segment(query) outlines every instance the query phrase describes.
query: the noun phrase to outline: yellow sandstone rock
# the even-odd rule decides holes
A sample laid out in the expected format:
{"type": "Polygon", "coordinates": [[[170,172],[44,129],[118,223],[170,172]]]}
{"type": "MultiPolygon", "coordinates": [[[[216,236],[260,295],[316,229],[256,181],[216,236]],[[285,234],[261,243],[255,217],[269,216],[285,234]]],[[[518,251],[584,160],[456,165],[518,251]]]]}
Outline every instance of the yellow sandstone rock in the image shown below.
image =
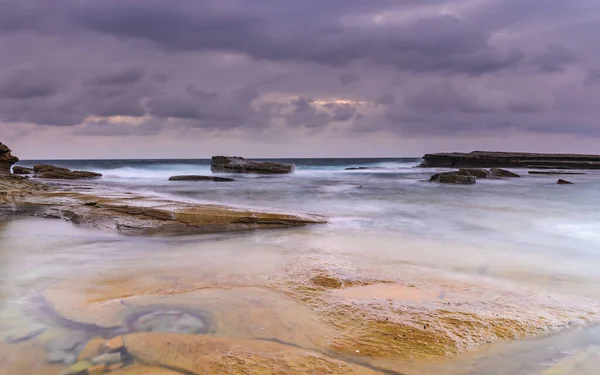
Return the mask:
{"type": "Polygon", "coordinates": [[[82,351],[79,355],[78,360],[90,360],[96,356],[101,353],[103,347],[106,341],[100,338],[95,338],[88,341],[86,345],[82,351]]]}
{"type": "Polygon", "coordinates": [[[292,375],[316,374],[329,375],[350,375],[354,374],[373,375],[381,373],[352,363],[347,363],[327,357],[319,353],[306,350],[273,342],[258,340],[243,340],[201,335],[168,334],[154,333],[134,333],[124,337],[125,346],[128,352],[139,361],[148,365],[165,367],[188,374],[238,374],[271,375],[287,374],[292,375]]]}

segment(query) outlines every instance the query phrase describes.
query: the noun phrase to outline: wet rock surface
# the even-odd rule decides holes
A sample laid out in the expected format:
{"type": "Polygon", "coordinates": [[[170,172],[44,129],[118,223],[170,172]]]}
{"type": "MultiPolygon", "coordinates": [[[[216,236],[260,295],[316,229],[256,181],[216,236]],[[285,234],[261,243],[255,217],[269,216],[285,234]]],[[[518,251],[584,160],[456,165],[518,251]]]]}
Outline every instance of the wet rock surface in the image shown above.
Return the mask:
{"type": "Polygon", "coordinates": [[[458,172],[455,173],[470,175],[470,176],[474,176],[477,178],[481,178],[483,179],[492,177],[491,172],[491,171],[483,169],[467,168],[465,169],[461,169],[460,168],[458,172]]]}
{"type": "Polygon", "coordinates": [[[491,168],[490,171],[491,177],[508,178],[518,178],[521,176],[515,173],[504,169],[498,168],[491,168]]]}
{"type": "Polygon", "coordinates": [[[245,159],[241,157],[221,156],[213,156],[211,162],[211,171],[218,173],[245,173],[268,174],[285,174],[294,172],[294,165],[277,162],[255,161],[245,159]]]}
{"type": "Polygon", "coordinates": [[[20,166],[13,166],[12,169],[12,173],[18,175],[31,175],[35,173],[33,169],[31,168],[20,166]]]}
{"type": "Polygon", "coordinates": [[[427,182],[435,182],[443,184],[460,184],[467,185],[476,183],[476,177],[474,176],[456,172],[446,172],[442,173],[439,173],[432,176],[427,182]]]}
{"type": "Polygon", "coordinates": [[[94,172],[84,171],[73,171],[69,169],[45,164],[38,164],[33,166],[34,174],[34,178],[47,179],[64,179],[68,180],[81,179],[91,179],[98,178],[102,177],[102,174],[94,172]]]}
{"type": "Polygon", "coordinates": [[[206,336],[198,336],[175,334],[145,333],[138,333],[125,336],[125,345],[128,353],[141,362],[151,365],[164,367],[185,373],[198,375],[218,373],[231,374],[237,373],[242,374],[246,373],[303,375],[313,373],[336,375],[349,374],[380,374],[382,373],[358,365],[333,359],[318,353],[291,346],[273,342],[254,340],[245,340],[206,336]]]}
{"type": "Polygon", "coordinates": [[[246,230],[294,227],[312,224],[326,223],[326,218],[317,215],[276,213],[205,204],[193,204],[128,194],[110,195],[94,195],[66,190],[53,189],[49,191],[42,185],[16,179],[2,179],[0,183],[0,215],[11,215],[32,216],[46,218],[60,218],[82,226],[133,235],[177,235],[242,231],[246,230]],[[1,206],[2,201],[19,201],[18,205],[1,206]],[[3,186],[6,186],[6,193],[2,194],[3,186]]]}
{"type": "Polygon", "coordinates": [[[12,155],[11,151],[7,146],[0,142],[0,176],[5,175],[11,175],[11,169],[12,165],[19,161],[18,157],[12,155]]]}

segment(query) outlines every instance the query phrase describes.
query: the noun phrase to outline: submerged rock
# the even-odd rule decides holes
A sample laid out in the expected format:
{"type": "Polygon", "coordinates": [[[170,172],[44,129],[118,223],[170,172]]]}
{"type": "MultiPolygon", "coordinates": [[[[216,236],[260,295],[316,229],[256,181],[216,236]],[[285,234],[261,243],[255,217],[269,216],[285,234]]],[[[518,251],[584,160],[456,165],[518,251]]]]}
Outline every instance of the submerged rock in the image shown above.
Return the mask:
{"type": "Polygon", "coordinates": [[[254,161],[245,159],[241,157],[219,156],[213,156],[211,162],[211,172],[240,173],[274,174],[282,174],[293,173],[295,168],[293,164],[288,164],[277,162],[254,161]]]}
{"type": "Polygon", "coordinates": [[[230,182],[235,181],[234,179],[230,178],[210,176],[190,175],[181,175],[177,176],[173,176],[169,178],[169,181],[204,181],[225,182],[230,182]]]}
{"type": "Polygon", "coordinates": [[[26,341],[38,336],[43,333],[47,328],[43,325],[35,325],[30,327],[27,331],[18,333],[14,333],[6,336],[4,339],[7,342],[12,344],[26,341]]]}
{"type": "Polygon", "coordinates": [[[195,316],[188,313],[176,310],[158,310],[140,316],[131,324],[131,328],[136,331],[147,332],[160,332],[183,333],[205,333],[207,329],[207,326],[200,317],[195,316]]]}
{"type": "Polygon", "coordinates": [[[11,169],[12,165],[19,161],[19,158],[11,154],[11,150],[4,144],[0,143],[0,175],[11,175],[11,169]]]}
{"type": "Polygon", "coordinates": [[[117,352],[113,353],[107,353],[99,355],[93,358],[91,361],[94,364],[106,364],[106,365],[118,363],[122,361],[122,358],[121,353],[117,352]]]}
{"type": "Polygon", "coordinates": [[[88,361],[81,361],[72,365],[61,373],[61,375],[86,375],[89,368],[93,367],[92,363],[88,361]]]}
{"type": "Polygon", "coordinates": [[[12,173],[18,175],[29,175],[34,174],[34,170],[31,168],[20,166],[13,166],[12,169],[12,173]]]}
{"type": "Polygon", "coordinates": [[[443,173],[439,173],[432,176],[427,182],[436,182],[446,184],[476,184],[476,177],[471,175],[464,174],[455,172],[445,172],[443,173]]]}
{"type": "Polygon", "coordinates": [[[499,168],[491,168],[490,171],[492,177],[497,177],[518,178],[521,176],[517,174],[507,170],[499,168]]]}
{"type": "Polygon", "coordinates": [[[63,363],[67,365],[69,365],[73,364],[76,360],[76,356],[72,353],[66,352],[68,351],[58,350],[49,351],[46,357],[46,361],[49,363],[63,363]]]}
{"type": "Polygon", "coordinates": [[[557,184],[575,184],[571,182],[563,179],[559,179],[557,182],[557,184]]]}
{"type": "Polygon", "coordinates": [[[61,351],[71,351],[75,349],[77,345],[86,343],[88,339],[87,333],[79,331],[80,332],[75,332],[54,338],[48,341],[45,346],[48,352],[61,351]]]}
{"type": "Polygon", "coordinates": [[[42,179],[86,179],[97,178],[102,177],[102,174],[94,172],[84,171],[73,171],[69,169],[45,164],[38,164],[33,167],[35,173],[34,177],[42,179]]]}

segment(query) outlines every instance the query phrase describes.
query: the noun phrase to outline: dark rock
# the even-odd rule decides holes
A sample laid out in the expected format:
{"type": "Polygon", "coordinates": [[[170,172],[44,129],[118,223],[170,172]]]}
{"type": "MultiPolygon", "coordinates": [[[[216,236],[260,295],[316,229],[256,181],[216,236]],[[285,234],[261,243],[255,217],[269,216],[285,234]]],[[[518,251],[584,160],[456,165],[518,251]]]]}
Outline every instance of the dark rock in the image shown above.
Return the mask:
{"type": "Polygon", "coordinates": [[[203,181],[226,182],[230,182],[235,181],[234,179],[230,178],[218,177],[210,176],[188,175],[181,175],[179,176],[173,176],[169,178],[169,181],[203,181]]]}
{"type": "Polygon", "coordinates": [[[11,150],[4,144],[0,143],[0,175],[11,175],[11,169],[12,165],[19,161],[19,158],[11,154],[11,150]]]}
{"type": "Polygon", "coordinates": [[[18,175],[25,175],[34,174],[34,172],[32,168],[22,167],[24,166],[13,166],[12,169],[12,173],[18,175]]]}
{"type": "Polygon", "coordinates": [[[546,175],[582,175],[586,173],[571,172],[555,171],[528,171],[529,174],[546,175]]]}
{"type": "Polygon", "coordinates": [[[453,172],[445,172],[443,173],[439,173],[432,176],[428,181],[431,182],[436,182],[446,184],[476,184],[476,177],[474,176],[453,172]]]}
{"type": "Polygon", "coordinates": [[[491,178],[491,172],[487,170],[483,169],[465,168],[467,169],[461,169],[456,173],[471,175],[471,176],[475,176],[477,178],[483,178],[483,179],[487,178],[491,178]]]}
{"type": "Polygon", "coordinates": [[[349,168],[345,168],[345,170],[373,170],[384,169],[386,168],[380,167],[347,167],[349,168]]]}
{"type": "Polygon", "coordinates": [[[295,168],[294,164],[288,164],[276,162],[253,161],[245,159],[241,157],[213,156],[211,162],[211,171],[219,173],[246,173],[269,174],[282,174],[293,173],[295,168]]]}
{"type": "Polygon", "coordinates": [[[490,168],[494,167],[507,168],[519,168],[536,166],[536,168],[549,167],[556,169],[600,169],[600,155],[562,154],[521,153],[475,151],[470,153],[446,153],[426,154],[420,167],[461,168],[490,168]]]}
{"type": "Polygon", "coordinates": [[[498,168],[492,168],[491,170],[490,168],[491,177],[497,177],[518,178],[521,176],[517,174],[507,170],[498,168]]]}
{"type": "Polygon", "coordinates": [[[560,179],[557,182],[557,184],[574,184],[571,182],[566,180],[560,179]]]}
{"type": "Polygon", "coordinates": [[[83,171],[73,171],[69,169],[55,166],[51,165],[42,164],[38,164],[33,167],[35,173],[34,177],[42,179],[86,179],[97,178],[102,177],[102,174],[93,172],[83,171]]]}

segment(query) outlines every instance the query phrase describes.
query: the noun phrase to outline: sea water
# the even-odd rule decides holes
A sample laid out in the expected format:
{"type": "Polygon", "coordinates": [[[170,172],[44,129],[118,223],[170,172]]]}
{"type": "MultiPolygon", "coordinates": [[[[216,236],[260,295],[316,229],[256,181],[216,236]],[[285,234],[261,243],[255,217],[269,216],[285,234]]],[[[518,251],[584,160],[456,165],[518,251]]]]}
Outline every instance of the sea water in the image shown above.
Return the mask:
{"type": "MultiPolygon", "coordinates": [[[[406,265],[463,278],[481,277],[522,286],[540,292],[557,293],[600,300],[600,173],[591,170],[574,176],[530,175],[524,170],[514,170],[523,177],[508,179],[479,179],[475,185],[453,186],[425,182],[431,174],[442,170],[416,168],[421,159],[391,158],[387,159],[310,159],[276,160],[296,164],[295,174],[285,175],[226,175],[237,180],[225,183],[207,182],[167,181],[173,175],[210,175],[210,160],[79,160],[42,162],[74,169],[101,172],[103,179],[60,183],[84,185],[94,190],[120,190],[190,202],[223,204],[263,210],[320,214],[329,218],[328,224],[286,230],[173,238],[135,238],[77,228],[61,221],[17,220],[0,227],[0,278],[2,282],[0,307],[9,316],[19,310],[20,304],[32,290],[56,281],[109,273],[116,268],[142,269],[156,267],[195,267],[198,271],[218,268],[224,274],[258,278],[273,274],[300,257],[316,256],[390,275],[406,265]],[[573,181],[575,185],[556,185],[558,176],[573,181]],[[363,166],[370,169],[346,170],[363,166]]],[[[484,360],[478,373],[508,374],[519,373],[514,362],[503,369],[493,359],[487,366],[484,360]]],[[[520,370],[527,371],[532,359],[525,358],[520,370]]],[[[23,161],[21,165],[30,166],[41,161],[23,161]]],[[[545,347],[556,347],[549,342],[545,347]]]]}

